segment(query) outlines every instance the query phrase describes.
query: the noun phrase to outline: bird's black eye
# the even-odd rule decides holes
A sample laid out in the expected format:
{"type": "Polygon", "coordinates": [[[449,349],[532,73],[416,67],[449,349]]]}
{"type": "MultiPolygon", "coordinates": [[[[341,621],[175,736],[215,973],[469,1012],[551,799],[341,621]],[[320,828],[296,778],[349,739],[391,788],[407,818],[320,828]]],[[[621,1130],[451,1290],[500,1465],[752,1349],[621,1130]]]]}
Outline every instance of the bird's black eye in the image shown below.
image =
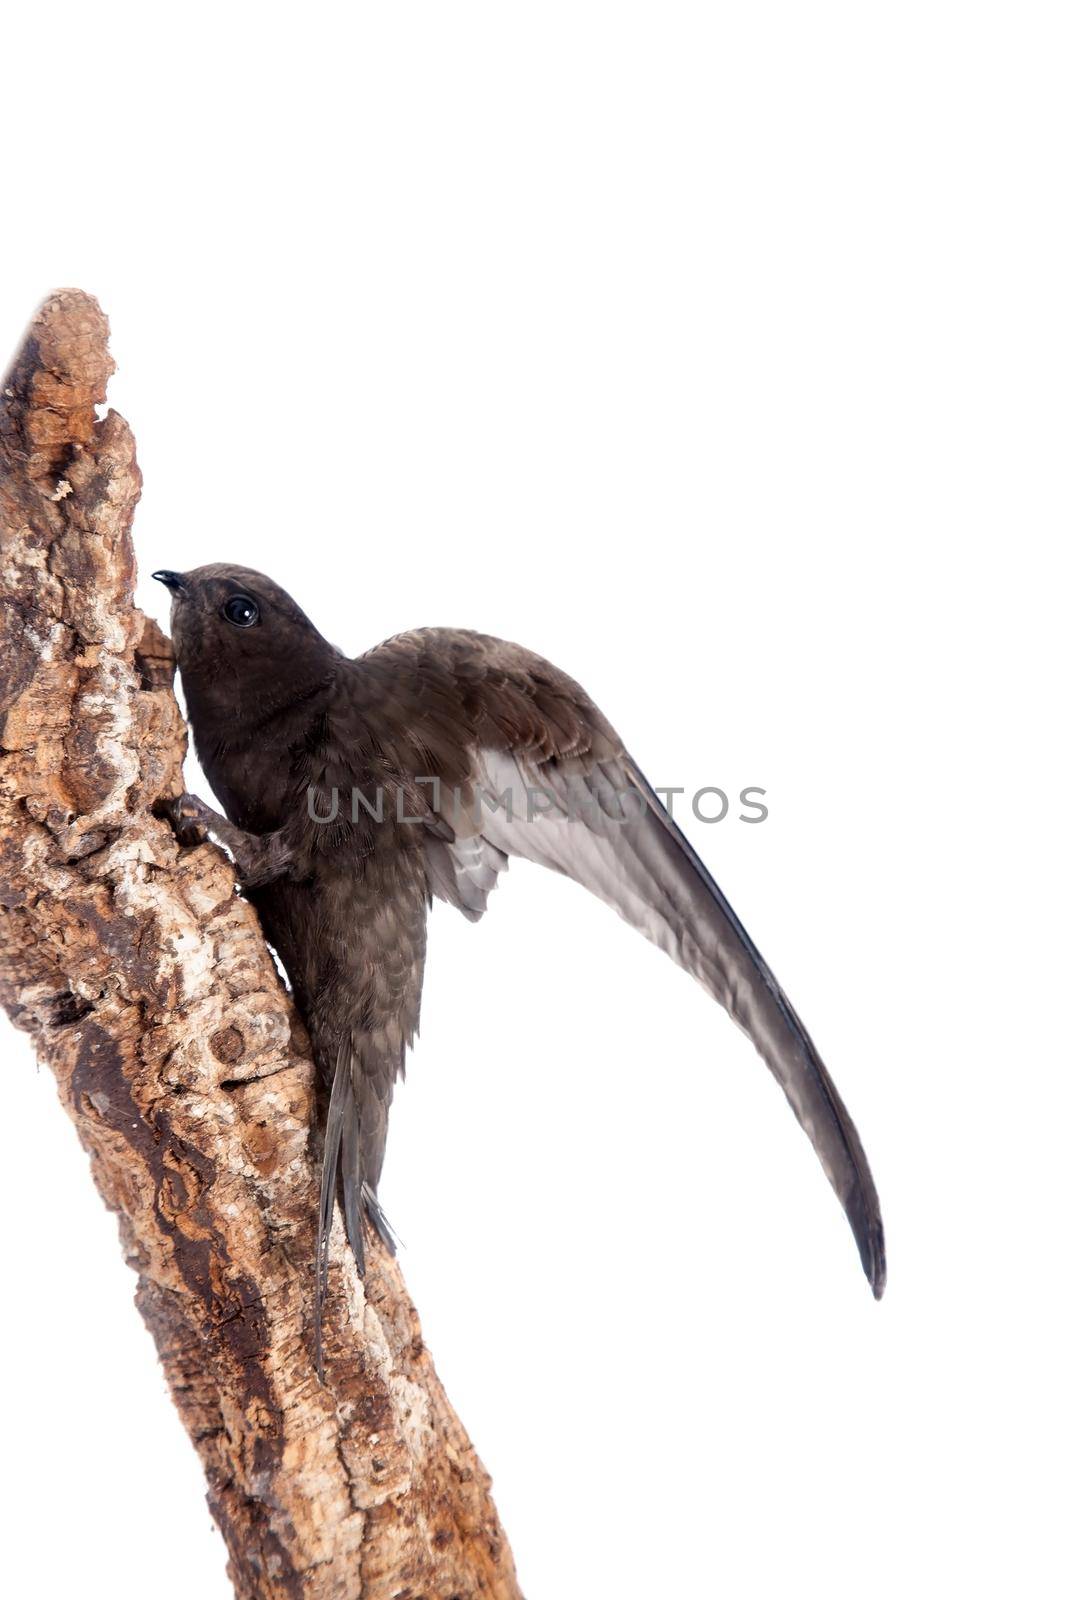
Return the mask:
{"type": "Polygon", "coordinates": [[[239,594],[228,597],[222,608],[222,615],[235,626],[245,628],[253,626],[259,619],[259,608],[255,601],[246,595],[239,594]]]}

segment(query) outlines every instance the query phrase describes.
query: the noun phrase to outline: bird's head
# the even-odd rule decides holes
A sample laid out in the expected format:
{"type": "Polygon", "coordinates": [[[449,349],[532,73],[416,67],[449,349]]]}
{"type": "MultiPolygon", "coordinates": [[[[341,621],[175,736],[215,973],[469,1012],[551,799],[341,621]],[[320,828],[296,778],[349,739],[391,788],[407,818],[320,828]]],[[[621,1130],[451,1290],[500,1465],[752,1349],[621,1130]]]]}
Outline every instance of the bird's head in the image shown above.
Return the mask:
{"type": "Polygon", "coordinates": [[[172,592],[171,633],[191,719],[198,735],[215,731],[206,724],[228,725],[232,734],[255,727],[274,712],[300,698],[331,676],[340,657],[286,592],[266,575],[240,566],[210,564],[185,572],[159,570],[152,575],[172,592]]]}

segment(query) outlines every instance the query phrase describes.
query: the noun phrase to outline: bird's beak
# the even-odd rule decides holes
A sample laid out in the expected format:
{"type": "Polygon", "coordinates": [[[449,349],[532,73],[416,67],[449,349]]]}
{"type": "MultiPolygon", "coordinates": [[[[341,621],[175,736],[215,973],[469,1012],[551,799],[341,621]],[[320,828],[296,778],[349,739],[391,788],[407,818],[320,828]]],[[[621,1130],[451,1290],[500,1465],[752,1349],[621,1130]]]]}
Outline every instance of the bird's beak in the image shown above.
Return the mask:
{"type": "Polygon", "coordinates": [[[187,590],[187,584],[183,574],[170,570],[162,569],[152,573],[153,579],[159,581],[174,594],[184,594],[187,590]]]}

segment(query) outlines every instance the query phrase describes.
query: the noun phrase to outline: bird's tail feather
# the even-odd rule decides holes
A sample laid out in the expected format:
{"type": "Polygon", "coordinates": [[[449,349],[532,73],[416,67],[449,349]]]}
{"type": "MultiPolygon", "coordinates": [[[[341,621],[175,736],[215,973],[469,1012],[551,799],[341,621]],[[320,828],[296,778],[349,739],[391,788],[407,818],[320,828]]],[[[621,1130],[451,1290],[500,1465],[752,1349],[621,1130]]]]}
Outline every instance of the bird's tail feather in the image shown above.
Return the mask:
{"type": "Polygon", "coordinates": [[[363,1222],[367,1217],[390,1255],[396,1255],[398,1239],[380,1204],[376,1192],[363,1178],[358,1104],[352,1070],[353,1057],[351,1044],[339,1053],[331,1087],[325,1133],[320,1184],[320,1198],[316,1252],[315,1341],[316,1368],[321,1382],[323,1378],[322,1326],[328,1281],[329,1238],[340,1176],[342,1210],[347,1237],[361,1278],[366,1274],[363,1222]]]}
{"type": "Polygon", "coordinates": [[[330,1266],[330,1230],[333,1225],[333,1204],[338,1192],[338,1168],[341,1168],[342,1192],[347,1233],[361,1278],[365,1269],[362,1230],[360,1226],[360,1181],[358,1174],[360,1146],[355,1086],[352,1082],[352,1051],[348,1045],[338,1056],[330,1089],[330,1108],[326,1114],[326,1135],[323,1141],[322,1177],[318,1183],[318,1233],[315,1237],[315,1366],[321,1383],[323,1377],[322,1327],[326,1298],[326,1275],[330,1266]]]}
{"type": "Polygon", "coordinates": [[[366,1188],[362,1178],[358,1107],[350,1070],[347,1075],[350,1085],[343,1110],[340,1161],[343,1212],[346,1232],[361,1279],[365,1274],[365,1256],[362,1226],[363,1216],[363,1198],[366,1188]]]}
{"type": "Polygon", "coordinates": [[[365,1181],[362,1188],[364,1210],[380,1239],[390,1255],[395,1256],[400,1241],[381,1206],[376,1193],[365,1181]]]}

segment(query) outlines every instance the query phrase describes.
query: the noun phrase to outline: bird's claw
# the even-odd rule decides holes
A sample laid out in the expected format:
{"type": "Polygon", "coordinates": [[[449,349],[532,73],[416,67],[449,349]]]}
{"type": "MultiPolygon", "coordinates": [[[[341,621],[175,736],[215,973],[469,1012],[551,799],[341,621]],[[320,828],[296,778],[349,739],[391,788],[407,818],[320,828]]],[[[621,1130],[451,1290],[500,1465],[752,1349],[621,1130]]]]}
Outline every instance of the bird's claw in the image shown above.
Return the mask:
{"type": "Polygon", "coordinates": [[[169,821],[181,846],[190,847],[204,843],[207,839],[213,816],[212,809],[195,795],[184,793],[179,796],[169,798],[163,803],[162,810],[169,821]]]}

